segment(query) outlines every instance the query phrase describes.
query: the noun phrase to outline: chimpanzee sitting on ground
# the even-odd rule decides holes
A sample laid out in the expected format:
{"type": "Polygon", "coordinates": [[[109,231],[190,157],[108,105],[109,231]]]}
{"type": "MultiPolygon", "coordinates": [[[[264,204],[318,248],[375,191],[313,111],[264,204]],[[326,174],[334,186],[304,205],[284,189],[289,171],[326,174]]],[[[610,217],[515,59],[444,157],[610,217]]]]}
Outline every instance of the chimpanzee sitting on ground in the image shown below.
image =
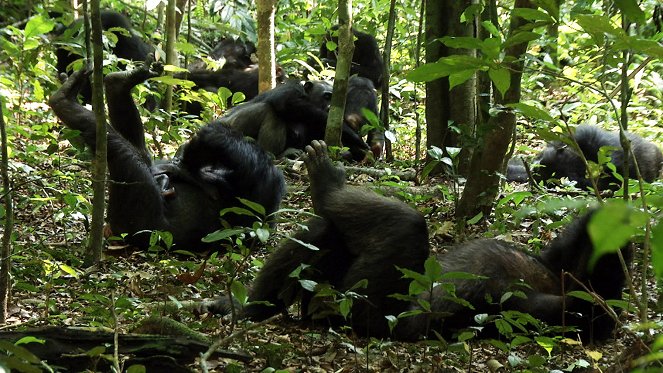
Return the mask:
{"type": "MultiPolygon", "coordinates": [[[[317,216],[307,223],[308,229],[298,233],[295,240],[286,240],[268,259],[255,280],[248,301],[267,301],[273,305],[250,303],[240,311],[243,317],[260,320],[285,311],[302,292],[302,312],[307,313],[312,294],[303,291],[298,279],[289,275],[303,263],[314,267],[311,279],[319,283],[328,282],[342,293],[363,279],[368,280],[367,287],[352,290],[368,298],[354,300],[352,308],[352,327],[357,333],[378,337],[390,336],[386,316],[416,309],[416,304],[394,299],[391,294],[408,294],[408,284],[397,267],[422,272],[429,253],[427,225],[422,215],[404,203],[378,195],[367,189],[345,185],[345,173],[330,162],[325,143],[314,141],[306,150],[304,161],[309,173],[313,206],[317,216]],[[303,242],[317,246],[317,252],[298,243],[303,242]]],[[[519,310],[554,325],[561,325],[564,316],[567,324],[580,328],[583,335],[600,339],[609,336],[615,324],[602,309],[580,299],[564,295],[564,291],[578,290],[578,285],[567,276],[561,281],[563,271],[567,271],[604,298],[620,299],[624,277],[617,254],[604,255],[591,272],[587,265],[593,249],[586,227],[592,214],[587,214],[576,221],[542,251],[540,256],[527,255],[508,242],[487,239],[472,241],[438,257],[444,272],[463,272],[486,276],[486,279],[466,280],[453,280],[456,296],[468,300],[475,308],[468,309],[450,300],[442,286],[435,287],[432,294],[421,294],[422,300],[431,301],[432,315],[423,314],[400,319],[392,335],[396,339],[410,340],[431,335],[433,330],[446,335],[457,329],[474,325],[473,316],[481,313],[498,314],[503,310],[519,310]],[[515,287],[528,295],[526,300],[514,296],[503,304],[499,304],[502,295],[515,287]],[[528,286],[517,286],[521,278],[528,286]]],[[[202,305],[201,310],[226,313],[230,304],[226,296],[202,305]]],[[[631,258],[625,250],[627,264],[631,258]]]]}
{"type": "MultiPolygon", "coordinates": [[[[218,120],[223,124],[239,131],[245,135],[254,138],[262,148],[278,157],[287,157],[298,156],[307,144],[316,139],[324,139],[327,118],[332,92],[332,85],[325,81],[312,81],[302,82],[293,80],[261,94],[250,101],[236,107],[218,120]]],[[[361,154],[361,160],[368,150],[368,145],[360,138],[358,134],[344,124],[341,141],[349,147],[352,154],[361,154]]]]}
{"type": "MultiPolygon", "coordinates": [[[[126,30],[129,34],[117,31],[112,31],[118,40],[112,50],[113,54],[119,58],[134,61],[144,61],[148,55],[154,53],[154,48],[137,35],[128,19],[120,13],[109,10],[103,10],[101,14],[102,29],[107,31],[113,28],[121,28],[126,30]]],[[[59,38],[62,41],[55,43],[59,45],[56,51],[57,62],[56,66],[58,73],[70,72],[72,63],[77,60],[85,57],[84,52],[80,49],[85,47],[83,24],[83,19],[79,18],[66,28],[59,38]],[[72,40],[76,40],[77,48],[72,48],[72,40]]],[[[82,97],[83,103],[90,104],[92,95],[89,82],[82,86],[80,93],[82,97]]]]}
{"type": "MultiPolygon", "coordinates": [[[[149,78],[158,76],[162,67],[149,58],[142,67],[129,71],[112,73],[104,78],[111,126],[107,126],[108,136],[108,166],[110,174],[108,220],[114,234],[128,233],[128,241],[137,246],[146,247],[151,230],[169,231],[178,247],[190,250],[206,249],[200,238],[222,227],[219,215],[221,209],[233,206],[242,206],[238,197],[262,204],[268,214],[277,210],[284,192],[284,177],[273,165],[268,155],[260,148],[218,123],[212,123],[202,128],[189,142],[185,143],[175,159],[154,164],[145,143],[144,132],[140,116],[130,92],[133,87],[149,78]]],[[[90,71],[83,70],[74,73],[50,99],[49,103],[58,117],[69,127],[80,131],[85,143],[94,150],[96,131],[94,114],[76,101],[76,95],[87,80],[90,71]]],[[[232,225],[250,225],[254,219],[231,214],[223,217],[232,225]]]]}
{"type": "MultiPolygon", "coordinates": [[[[587,172],[584,162],[572,146],[561,142],[552,142],[537,156],[534,163],[540,165],[532,169],[533,178],[537,181],[547,181],[553,178],[558,179],[564,177],[576,182],[577,186],[583,190],[593,186],[587,176],[587,172]]],[[[616,148],[609,155],[619,174],[623,174],[624,154],[617,132],[609,132],[595,126],[581,125],[575,129],[574,138],[585,158],[589,161],[597,163],[599,149],[604,146],[616,148]]],[[[648,182],[654,181],[659,175],[663,160],[663,155],[656,145],[632,133],[627,133],[638,168],[643,179],[648,182]]],[[[607,167],[599,178],[597,187],[601,190],[610,189],[617,189],[621,186],[617,179],[607,167]]],[[[507,180],[514,181],[521,181],[524,165],[514,164],[511,169],[507,169],[507,180]]],[[[629,178],[637,178],[635,161],[630,157],[629,168],[629,178]]]]}
{"type": "MultiPolygon", "coordinates": [[[[366,109],[378,116],[377,97],[375,87],[369,79],[354,75],[349,78],[344,117],[347,126],[344,126],[344,131],[349,128],[359,135],[359,140],[365,144],[360,134],[363,126],[369,124],[362,110],[366,109]]],[[[368,137],[367,141],[371,151],[376,159],[380,157],[384,146],[384,132],[380,129],[374,129],[368,132],[368,137]]],[[[343,138],[343,144],[352,150],[355,149],[362,149],[362,144],[353,144],[357,139],[347,136],[343,138]]],[[[356,154],[353,153],[353,159],[360,161],[366,156],[362,153],[356,154]]]]}
{"type": "MultiPolygon", "coordinates": [[[[354,39],[354,49],[350,74],[370,79],[375,87],[381,87],[384,74],[384,63],[376,40],[372,35],[362,32],[353,29],[354,39]]],[[[326,35],[321,45],[319,55],[322,62],[336,68],[337,56],[337,50],[329,50],[327,44],[329,41],[338,44],[338,38],[337,34],[338,28],[338,24],[326,35]]]]}

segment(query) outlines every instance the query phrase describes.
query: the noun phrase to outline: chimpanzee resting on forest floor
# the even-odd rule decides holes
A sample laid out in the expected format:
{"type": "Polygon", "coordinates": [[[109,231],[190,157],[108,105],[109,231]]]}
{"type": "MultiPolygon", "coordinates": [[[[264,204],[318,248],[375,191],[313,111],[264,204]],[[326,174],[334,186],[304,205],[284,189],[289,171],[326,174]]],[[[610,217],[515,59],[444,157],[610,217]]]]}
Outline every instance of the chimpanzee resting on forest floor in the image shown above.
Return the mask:
{"type": "MultiPolygon", "coordinates": [[[[546,148],[536,157],[531,172],[534,180],[547,182],[553,178],[558,179],[565,177],[575,182],[578,188],[585,189],[593,187],[587,175],[587,169],[581,157],[573,147],[560,141],[556,141],[547,144],[546,148]]],[[[572,136],[586,160],[598,163],[598,153],[601,147],[611,147],[610,156],[611,163],[615,165],[617,173],[623,174],[624,152],[620,144],[619,133],[615,132],[610,132],[595,126],[579,125],[572,136]]],[[[635,134],[627,132],[626,136],[631,143],[631,147],[635,158],[629,156],[629,178],[637,178],[638,169],[644,181],[651,182],[658,178],[663,163],[663,155],[656,145],[635,134]]],[[[523,182],[528,180],[527,172],[521,160],[509,160],[507,171],[507,180],[523,182]]],[[[597,181],[598,190],[612,189],[616,190],[621,186],[621,182],[614,176],[611,170],[605,168],[597,181]]]]}
{"type": "MultiPolygon", "coordinates": [[[[104,80],[111,126],[107,126],[108,136],[109,199],[108,218],[113,234],[128,233],[127,241],[139,247],[147,247],[151,230],[169,231],[173,236],[173,242],[182,249],[199,250],[207,247],[201,242],[201,238],[221,228],[220,209],[233,206],[242,206],[238,197],[261,204],[269,214],[277,210],[284,193],[284,181],[281,172],[274,167],[268,155],[256,145],[245,140],[242,136],[215,122],[205,126],[182,147],[174,159],[153,163],[145,142],[143,125],[130,91],[134,86],[160,74],[163,68],[160,64],[154,64],[151,55],[142,66],[131,71],[110,73],[104,80]]],[[[88,79],[90,71],[84,69],[74,73],[50,99],[49,103],[55,113],[68,127],[80,131],[85,143],[94,151],[96,134],[94,113],[77,102],[76,95],[88,79]]],[[[232,225],[251,225],[253,218],[230,214],[223,217],[232,225]]]]}
{"type": "MultiPolygon", "coordinates": [[[[360,334],[381,337],[391,335],[385,317],[416,309],[415,303],[398,300],[389,295],[408,293],[409,282],[396,267],[422,272],[429,253],[427,225],[422,215],[404,203],[378,195],[368,189],[346,185],[344,171],[331,163],[324,142],[313,141],[306,149],[304,161],[309,172],[312,203],[317,216],[308,222],[308,229],[297,233],[296,239],[316,246],[319,250],[312,250],[293,240],[286,240],[268,259],[255,280],[248,299],[250,303],[241,310],[241,316],[256,320],[261,320],[283,311],[302,293],[302,312],[307,314],[312,298],[290,274],[304,263],[313,267],[312,277],[302,277],[319,283],[328,282],[342,293],[363,279],[367,280],[367,288],[352,289],[367,299],[355,299],[351,311],[352,329],[360,334]],[[271,306],[257,301],[268,301],[271,306]]],[[[475,309],[470,309],[450,300],[451,296],[439,285],[432,294],[424,293],[420,297],[431,302],[433,315],[422,314],[400,319],[391,336],[396,339],[413,340],[431,335],[433,330],[448,336],[457,329],[474,325],[474,315],[484,313],[495,315],[510,309],[525,312],[552,325],[561,325],[564,316],[567,325],[578,327],[583,337],[598,339],[608,338],[616,323],[602,308],[562,293],[578,289],[578,285],[567,276],[561,281],[563,271],[567,271],[605,299],[619,299],[625,279],[617,254],[604,255],[596,264],[593,272],[589,271],[587,264],[593,249],[587,230],[591,212],[578,219],[536,256],[524,253],[508,242],[486,239],[471,241],[437,257],[444,272],[464,272],[484,276],[486,279],[463,279],[449,280],[455,287],[456,296],[467,300],[475,309]],[[499,302],[504,292],[518,289],[527,295],[527,300],[514,296],[500,306],[499,302]]],[[[227,314],[230,304],[226,295],[214,301],[201,304],[201,310],[227,314]]],[[[624,249],[625,260],[630,261],[629,253],[624,249]]]]}
{"type": "MultiPolygon", "coordinates": [[[[264,149],[278,157],[295,157],[300,155],[305,146],[313,140],[324,139],[328,113],[333,87],[328,81],[302,81],[291,80],[259,95],[250,101],[236,107],[220,118],[219,122],[252,138],[264,149]]],[[[346,120],[343,124],[342,135],[342,143],[349,148],[350,156],[356,160],[363,160],[370,148],[346,120]]],[[[347,107],[352,113],[351,117],[359,125],[364,120],[361,108],[354,104],[347,107]]],[[[352,100],[358,103],[365,103],[370,106],[370,97],[366,98],[363,89],[354,89],[352,100]]],[[[369,92],[375,104],[375,90],[369,92]]],[[[350,83],[360,81],[351,79],[350,83]]]]}

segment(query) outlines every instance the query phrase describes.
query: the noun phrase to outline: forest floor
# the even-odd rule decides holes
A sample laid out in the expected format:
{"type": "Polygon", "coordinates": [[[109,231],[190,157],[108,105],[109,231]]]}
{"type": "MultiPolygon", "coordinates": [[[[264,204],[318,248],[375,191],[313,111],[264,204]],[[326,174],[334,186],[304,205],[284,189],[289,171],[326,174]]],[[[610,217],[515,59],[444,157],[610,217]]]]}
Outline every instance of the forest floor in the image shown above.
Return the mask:
{"type": "MultiPolygon", "coordinates": [[[[86,235],[87,220],[80,211],[67,211],[63,197],[53,199],[47,203],[31,196],[40,195],[30,188],[39,188],[40,183],[16,183],[31,207],[18,210],[16,219],[17,233],[13,277],[13,304],[11,316],[3,331],[48,325],[67,326],[103,326],[118,329],[121,333],[130,332],[137,323],[147,316],[161,313],[155,305],[215,297],[222,291],[227,263],[220,256],[203,266],[203,258],[123,249],[106,251],[101,267],[86,270],[81,263],[83,242],[86,235]],[[115,316],[109,310],[114,303],[117,310],[115,316]]],[[[629,349],[634,340],[633,333],[623,328],[616,331],[615,338],[599,345],[582,345],[571,334],[564,339],[557,337],[552,347],[532,334],[522,333],[532,341],[520,345],[504,338],[501,350],[488,340],[469,339],[463,343],[456,341],[422,341],[415,343],[360,338],[347,331],[314,325],[304,325],[297,320],[297,310],[292,310],[289,317],[281,316],[229,341],[225,349],[246,352],[252,357],[247,364],[228,358],[208,361],[210,371],[256,371],[355,372],[463,372],[530,371],[618,372],[622,352],[629,349]]],[[[421,187],[413,184],[406,188],[379,187],[390,195],[402,198],[424,212],[429,223],[431,247],[435,253],[444,250],[456,241],[451,217],[452,203],[433,186],[443,184],[443,180],[434,180],[421,187]]],[[[233,327],[228,319],[196,314],[183,309],[166,314],[213,339],[225,337],[249,324],[241,323],[233,327]]],[[[267,245],[237,267],[240,279],[248,285],[256,270],[254,264],[262,260],[282,239],[296,230],[307,216],[287,212],[267,245]]],[[[282,206],[289,209],[311,211],[306,176],[289,165],[285,171],[289,190],[282,206]]],[[[81,179],[61,181],[60,190],[78,191],[84,195],[87,185],[80,182],[88,176],[83,163],[64,165],[55,162],[37,167],[45,175],[56,175],[60,167],[80,169],[81,179]]],[[[519,231],[497,237],[526,243],[531,235],[525,223],[519,231]]],[[[374,186],[379,183],[367,175],[351,173],[349,179],[350,184],[374,186]]],[[[484,236],[487,226],[473,227],[472,237],[484,236]]],[[[634,314],[624,312],[619,316],[627,325],[635,320],[634,314]]],[[[555,232],[544,232],[539,235],[546,242],[555,232]]],[[[29,173],[19,170],[27,179],[29,173]]]]}

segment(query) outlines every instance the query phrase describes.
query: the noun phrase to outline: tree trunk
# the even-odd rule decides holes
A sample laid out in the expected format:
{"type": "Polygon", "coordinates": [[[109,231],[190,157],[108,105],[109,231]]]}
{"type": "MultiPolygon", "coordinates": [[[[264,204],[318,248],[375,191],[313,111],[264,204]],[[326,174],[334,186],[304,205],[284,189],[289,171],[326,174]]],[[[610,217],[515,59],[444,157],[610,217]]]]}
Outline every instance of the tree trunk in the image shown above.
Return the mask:
{"type": "MultiPolygon", "coordinates": [[[[449,91],[450,86],[448,76],[426,83],[426,95],[427,147],[436,146],[443,149],[448,146],[464,148],[460,156],[461,161],[460,168],[466,174],[470,164],[463,160],[471,157],[469,151],[473,148],[473,144],[464,144],[463,140],[474,138],[477,113],[476,105],[477,87],[476,78],[471,78],[449,91]],[[450,125],[460,129],[460,134],[453,130],[450,125]]],[[[471,21],[460,23],[460,15],[473,2],[469,0],[452,2],[429,0],[426,6],[426,63],[436,62],[442,57],[461,54],[476,56],[476,51],[468,49],[455,49],[447,47],[435,39],[445,36],[475,36],[475,23],[471,21]]]]}
{"type": "Polygon", "coordinates": [[[13,231],[13,214],[12,191],[11,181],[8,174],[8,159],[7,142],[6,125],[3,114],[4,104],[4,99],[0,95],[0,147],[1,159],[0,172],[2,176],[2,180],[3,192],[2,196],[4,201],[5,217],[3,229],[2,246],[0,252],[0,324],[6,323],[8,308],[11,292],[10,272],[11,266],[11,255],[12,253],[11,238],[13,231]]]}
{"type": "MultiPolygon", "coordinates": [[[[458,128],[461,133],[448,129],[444,145],[447,146],[460,147],[461,151],[458,156],[457,173],[466,177],[469,172],[472,151],[475,146],[476,130],[478,114],[477,102],[478,92],[478,81],[475,75],[463,83],[452,88],[448,96],[449,102],[446,106],[449,108],[449,123],[458,128]]],[[[474,37],[477,33],[477,24],[476,19],[468,19],[464,23],[460,23],[460,16],[465,9],[472,4],[473,0],[466,0],[457,2],[449,2],[454,5],[449,7],[447,19],[449,23],[447,28],[449,36],[464,37],[474,37]]],[[[460,49],[448,48],[447,55],[465,55],[476,57],[477,53],[476,49],[460,49]]]]}
{"type": "MultiPolygon", "coordinates": [[[[490,215],[493,205],[499,189],[499,175],[505,155],[508,149],[515,126],[515,115],[513,111],[507,110],[502,110],[495,116],[490,118],[479,132],[484,134],[472,157],[470,172],[461,198],[456,211],[457,220],[465,219],[483,213],[484,218],[490,215]]],[[[523,57],[526,51],[528,43],[521,43],[509,47],[505,51],[505,58],[507,67],[510,72],[510,86],[503,98],[498,92],[494,92],[494,101],[497,107],[519,102],[521,93],[521,81],[523,66],[523,57]]],[[[514,35],[529,21],[512,15],[509,34],[514,35]]],[[[516,0],[514,8],[534,8],[532,2],[528,0],[516,0]]]]}
{"type": "MultiPolygon", "coordinates": [[[[381,90],[382,101],[381,99],[380,119],[385,130],[389,130],[389,101],[390,65],[391,50],[395,24],[395,18],[396,14],[395,5],[395,0],[391,0],[390,3],[389,16],[384,50],[383,54],[384,74],[381,90]]],[[[387,161],[393,161],[393,157],[391,145],[391,141],[385,138],[385,156],[387,161]]]]}
{"type": "Polygon", "coordinates": [[[103,231],[105,211],[105,187],[107,164],[107,137],[103,85],[103,60],[102,27],[99,0],[91,0],[91,16],[93,55],[92,105],[96,120],[96,146],[94,166],[92,176],[92,182],[93,188],[91,234],[88,248],[85,258],[85,265],[90,266],[100,263],[103,244],[103,231]]]}
{"type": "Polygon", "coordinates": [[[354,36],[352,30],[352,0],[339,0],[338,11],[339,16],[338,41],[338,55],[331,104],[326,126],[325,139],[328,145],[335,146],[341,146],[341,135],[344,117],[345,105],[349,76],[353,56],[354,46],[354,36]]]}
{"type": "MultiPolygon", "coordinates": [[[[425,112],[427,132],[427,138],[426,145],[427,149],[433,146],[444,147],[444,142],[448,127],[448,106],[449,84],[448,79],[438,79],[426,83],[426,108],[425,112]]],[[[445,56],[445,48],[443,44],[437,41],[437,39],[447,34],[446,23],[442,21],[445,17],[445,1],[441,0],[426,0],[425,29],[425,43],[426,47],[425,56],[426,63],[432,63],[438,61],[441,57],[445,56]]]]}
{"type": "MultiPolygon", "coordinates": [[[[168,0],[166,7],[166,46],[165,50],[166,58],[165,64],[177,66],[177,57],[175,49],[176,37],[177,37],[176,22],[176,0],[168,0]]],[[[173,85],[167,85],[164,100],[163,108],[167,113],[171,113],[173,102],[173,85]]],[[[166,120],[166,131],[170,127],[171,117],[169,114],[166,120]]],[[[172,72],[166,72],[166,75],[172,76],[172,72]]]]}
{"type": "Polygon", "coordinates": [[[257,0],[258,47],[257,51],[259,74],[259,92],[263,92],[274,88],[276,84],[276,73],[275,75],[276,66],[275,60],[274,33],[275,0],[257,0]]]}

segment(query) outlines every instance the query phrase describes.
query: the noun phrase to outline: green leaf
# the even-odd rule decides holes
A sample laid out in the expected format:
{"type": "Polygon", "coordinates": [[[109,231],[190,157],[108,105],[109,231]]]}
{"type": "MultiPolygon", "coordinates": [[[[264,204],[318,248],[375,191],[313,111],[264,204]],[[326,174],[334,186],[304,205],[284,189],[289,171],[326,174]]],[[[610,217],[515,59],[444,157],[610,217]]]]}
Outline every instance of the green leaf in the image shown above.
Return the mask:
{"type": "Polygon", "coordinates": [[[313,292],[315,291],[315,287],[317,286],[317,282],[310,280],[301,279],[299,282],[303,289],[313,292]]]}
{"type": "Polygon", "coordinates": [[[488,74],[490,78],[495,85],[498,91],[504,96],[510,86],[510,72],[505,68],[497,67],[499,68],[492,68],[488,70],[488,74]]]}
{"type": "Polygon", "coordinates": [[[501,33],[491,21],[483,21],[481,24],[492,36],[500,40],[501,40],[501,33]]]}
{"type": "Polygon", "coordinates": [[[533,106],[520,102],[522,103],[508,104],[507,106],[515,109],[522,114],[527,117],[553,123],[557,122],[553,117],[549,115],[546,111],[535,106],[533,106]]]}
{"type": "Polygon", "coordinates": [[[222,229],[211,233],[204,237],[203,236],[202,242],[208,243],[223,240],[228,238],[233,237],[245,232],[245,229],[222,229]]]}
{"type": "Polygon", "coordinates": [[[78,274],[77,274],[76,270],[69,266],[65,264],[61,264],[59,269],[73,277],[78,278],[78,274]]]}
{"type": "Polygon", "coordinates": [[[246,287],[241,282],[237,281],[233,281],[231,284],[231,292],[234,298],[237,299],[240,304],[246,304],[248,301],[248,291],[246,287]]]}
{"type": "Polygon", "coordinates": [[[314,245],[310,244],[300,240],[293,237],[288,237],[288,239],[293,241],[311,250],[315,251],[319,251],[319,248],[314,245]]]}
{"type": "Polygon", "coordinates": [[[259,228],[255,230],[256,235],[261,242],[263,243],[267,242],[268,239],[270,235],[270,233],[269,229],[263,228],[259,228]]]}
{"type": "Polygon", "coordinates": [[[449,89],[451,89],[455,87],[464,83],[475,75],[476,71],[476,70],[472,69],[474,70],[466,70],[458,72],[452,73],[449,76],[449,89]]]}
{"type": "Polygon", "coordinates": [[[128,373],[146,373],[147,371],[145,366],[140,364],[133,364],[125,371],[128,373]]]}
{"type": "Polygon", "coordinates": [[[537,9],[525,8],[514,8],[511,16],[518,16],[525,19],[529,21],[543,21],[543,23],[553,23],[556,21],[546,13],[542,11],[537,9]]]}
{"type": "Polygon", "coordinates": [[[534,338],[538,345],[544,348],[548,354],[549,358],[555,345],[555,341],[552,338],[543,336],[538,336],[534,338]]]}
{"type": "Polygon", "coordinates": [[[481,48],[483,43],[482,40],[472,37],[456,37],[447,36],[438,40],[447,46],[451,48],[479,49],[481,48]]]}
{"type": "Polygon", "coordinates": [[[642,25],[646,22],[646,18],[645,14],[639,6],[637,0],[614,0],[614,3],[627,18],[641,25],[642,25]]]}
{"type": "Polygon", "coordinates": [[[603,41],[606,34],[616,37],[624,35],[623,31],[613,25],[608,17],[601,15],[577,15],[576,19],[578,23],[583,29],[586,32],[599,44],[603,44],[603,41]]]}
{"type": "Polygon", "coordinates": [[[240,198],[239,197],[240,202],[251,209],[256,212],[260,215],[264,216],[266,212],[264,207],[260,204],[246,199],[240,198]]]}
{"type": "Polygon", "coordinates": [[[594,250],[588,267],[593,268],[597,261],[602,255],[615,252],[626,245],[632,238],[644,225],[648,217],[644,212],[634,209],[628,205],[622,200],[612,200],[593,214],[588,226],[588,231],[594,247],[594,250]]]}
{"type": "Polygon", "coordinates": [[[571,291],[566,294],[567,296],[571,296],[592,303],[594,303],[594,299],[589,293],[582,291],[571,291]]]}
{"type": "Polygon", "coordinates": [[[339,303],[339,310],[342,316],[346,319],[350,312],[352,305],[353,301],[352,298],[343,298],[339,303]]]}
{"type": "Polygon", "coordinates": [[[428,278],[432,281],[437,281],[440,277],[442,273],[442,269],[441,265],[434,256],[430,256],[424,263],[425,273],[428,278]]]}
{"type": "Polygon", "coordinates": [[[32,336],[25,336],[27,337],[23,337],[14,343],[17,346],[24,344],[34,343],[45,344],[47,340],[37,338],[32,336]]]}
{"type": "Polygon", "coordinates": [[[55,22],[48,18],[44,18],[40,15],[37,15],[29,20],[25,27],[24,34],[24,42],[31,38],[38,35],[45,34],[51,31],[55,27],[55,22]]]}
{"type": "Polygon", "coordinates": [[[528,43],[531,41],[539,39],[541,35],[537,33],[529,31],[520,31],[509,37],[505,41],[502,46],[503,49],[516,45],[523,43],[528,43]]]}

